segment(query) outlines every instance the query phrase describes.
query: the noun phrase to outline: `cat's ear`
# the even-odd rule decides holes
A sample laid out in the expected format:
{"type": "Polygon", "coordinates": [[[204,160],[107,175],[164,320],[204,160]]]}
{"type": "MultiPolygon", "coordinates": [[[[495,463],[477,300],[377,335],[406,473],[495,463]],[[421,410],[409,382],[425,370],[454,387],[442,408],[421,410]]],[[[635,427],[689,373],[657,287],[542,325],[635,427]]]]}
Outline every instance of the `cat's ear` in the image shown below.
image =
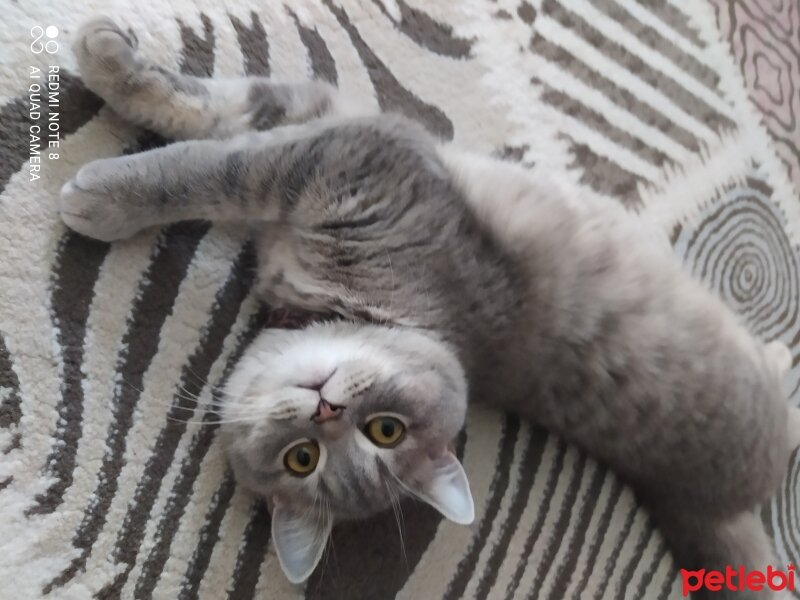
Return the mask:
{"type": "Polygon", "coordinates": [[[271,519],[272,540],[282,568],[288,579],[293,583],[301,583],[309,577],[320,560],[331,531],[332,525],[329,519],[320,519],[318,511],[295,510],[276,501],[272,510],[271,519]]]}
{"type": "Polygon", "coordinates": [[[466,474],[457,457],[451,451],[447,450],[436,458],[430,459],[430,463],[422,472],[421,478],[413,482],[408,488],[413,494],[429,504],[448,519],[456,523],[467,525],[472,523],[474,519],[474,504],[466,474]]]}

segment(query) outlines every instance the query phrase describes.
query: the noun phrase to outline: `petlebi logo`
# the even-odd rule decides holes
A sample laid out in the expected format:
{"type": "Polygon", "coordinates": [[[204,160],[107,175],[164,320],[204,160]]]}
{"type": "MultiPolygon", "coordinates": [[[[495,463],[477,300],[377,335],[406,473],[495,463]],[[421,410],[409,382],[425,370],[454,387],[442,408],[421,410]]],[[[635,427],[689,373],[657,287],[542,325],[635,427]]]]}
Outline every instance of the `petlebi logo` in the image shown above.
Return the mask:
{"type": "Polygon", "coordinates": [[[785,571],[768,566],[766,572],[757,570],[747,571],[743,565],[737,569],[727,565],[725,571],[700,569],[692,571],[684,569],[680,570],[682,578],[682,594],[685,598],[692,592],[704,589],[714,592],[725,590],[732,591],[761,591],[767,589],[774,591],[795,591],[795,567],[790,563],[785,571]]]}
{"type": "Polygon", "coordinates": [[[30,65],[29,70],[29,91],[28,95],[29,113],[29,172],[30,182],[39,179],[42,166],[42,153],[52,160],[58,160],[60,156],[60,68],[54,61],[59,49],[59,29],[54,25],[45,26],[35,25],[30,30],[31,41],[30,52],[39,59],[40,65],[43,57],[47,64],[43,66],[30,65]]]}

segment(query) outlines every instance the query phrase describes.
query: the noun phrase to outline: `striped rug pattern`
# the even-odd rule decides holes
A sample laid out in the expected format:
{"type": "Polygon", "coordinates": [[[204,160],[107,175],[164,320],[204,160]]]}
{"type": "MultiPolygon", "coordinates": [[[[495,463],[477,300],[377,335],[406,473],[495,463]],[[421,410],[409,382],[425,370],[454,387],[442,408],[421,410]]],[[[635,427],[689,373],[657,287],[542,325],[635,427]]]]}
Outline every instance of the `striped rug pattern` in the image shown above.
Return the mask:
{"type": "MultiPolygon", "coordinates": [[[[572,447],[516,418],[475,407],[459,444],[475,495],[477,519],[470,528],[444,523],[432,509],[407,501],[400,521],[392,513],[337,527],[322,565],[304,587],[290,586],[281,573],[270,540],[270,517],[263,505],[235,485],[219,448],[213,416],[206,411],[241,351],[259,330],[282,319],[250,296],[254,259],[244,231],[205,223],[180,224],[111,245],[67,233],[54,208],[59,187],[89,160],[154,147],[166,141],[121,122],[79,81],[68,43],[78,23],[101,11],[129,24],[145,53],[169,67],[199,75],[261,74],[283,79],[320,77],[363,99],[416,118],[440,137],[538,169],[556,170],[585,191],[587,202],[622,203],[671,248],[693,273],[722,295],[760,337],[782,340],[792,348],[793,367],[785,385],[789,402],[800,405],[800,192],[797,111],[800,53],[797,4],[791,0],[759,0],[729,11],[722,0],[438,0],[198,0],[115,2],[64,0],[58,3],[4,3],[0,45],[0,322],[0,598],[113,599],[464,598],[532,599],[599,598],[660,600],[681,597],[673,562],[652,520],[615,476],[572,447]],[[59,120],[59,159],[44,160],[37,180],[30,175],[31,66],[46,68],[59,66],[59,104],[43,108],[38,123],[59,120]],[[58,26],[56,54],[32,54],[31,28],[58,26]]],[[[800,455],[794,454],[783,489],[760,511],[783,563],[800,563],[800,455]]]]}

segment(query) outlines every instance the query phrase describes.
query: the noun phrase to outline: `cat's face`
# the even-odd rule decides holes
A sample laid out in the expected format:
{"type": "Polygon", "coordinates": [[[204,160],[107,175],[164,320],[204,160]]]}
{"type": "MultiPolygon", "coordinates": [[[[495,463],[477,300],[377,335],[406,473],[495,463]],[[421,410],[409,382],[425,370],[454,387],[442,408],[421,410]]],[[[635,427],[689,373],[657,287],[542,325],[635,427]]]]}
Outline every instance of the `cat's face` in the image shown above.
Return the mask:
{"type": "Polygon", "coordinates": [[[223,439],[239,482],[267,499],[272,511],[272,538],[282,566],[290,580],[297,582],[307,579],[320,558],[332,526],[336,521],[364,517],[392,506],[401,495],[410,494],[431,504],[450,520],[467,524],[474,519],[473,503],[464,471],[448,446],[464,423],[466,407],[466,384],[462,368],[450,348],[431,336],[408,329],[331,322],[299,330],[266,330],[241,358],[227,385],[225,402],[221,411],[223,439]]]}

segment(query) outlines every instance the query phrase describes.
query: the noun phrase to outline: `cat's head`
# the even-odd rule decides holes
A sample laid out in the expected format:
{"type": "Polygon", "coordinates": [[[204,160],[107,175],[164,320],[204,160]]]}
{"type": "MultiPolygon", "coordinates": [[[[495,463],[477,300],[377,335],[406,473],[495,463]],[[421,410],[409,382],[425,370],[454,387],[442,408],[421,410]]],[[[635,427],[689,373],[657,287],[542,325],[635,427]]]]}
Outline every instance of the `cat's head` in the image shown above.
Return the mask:
{"type": "Polygon", "coordinates": [[[229,380],[221,413],[223,440],[238,481],[266,499],[272,510],[272,539],[285,574],[294,582],[306,580],[320,559],[334,522],[362,518],[390,507],[403,495],[412,495],[432,505],[446,517],[458,523],[469,524],[474,518],[473,502],[464,470],[449,447],[464,423],[466,408],[466,384],[463,370],[451,349],[432,335],[404,328],[337,323],[317,324],[302,330],[267,330],[258,337],[238,363],[229,380]]]}

